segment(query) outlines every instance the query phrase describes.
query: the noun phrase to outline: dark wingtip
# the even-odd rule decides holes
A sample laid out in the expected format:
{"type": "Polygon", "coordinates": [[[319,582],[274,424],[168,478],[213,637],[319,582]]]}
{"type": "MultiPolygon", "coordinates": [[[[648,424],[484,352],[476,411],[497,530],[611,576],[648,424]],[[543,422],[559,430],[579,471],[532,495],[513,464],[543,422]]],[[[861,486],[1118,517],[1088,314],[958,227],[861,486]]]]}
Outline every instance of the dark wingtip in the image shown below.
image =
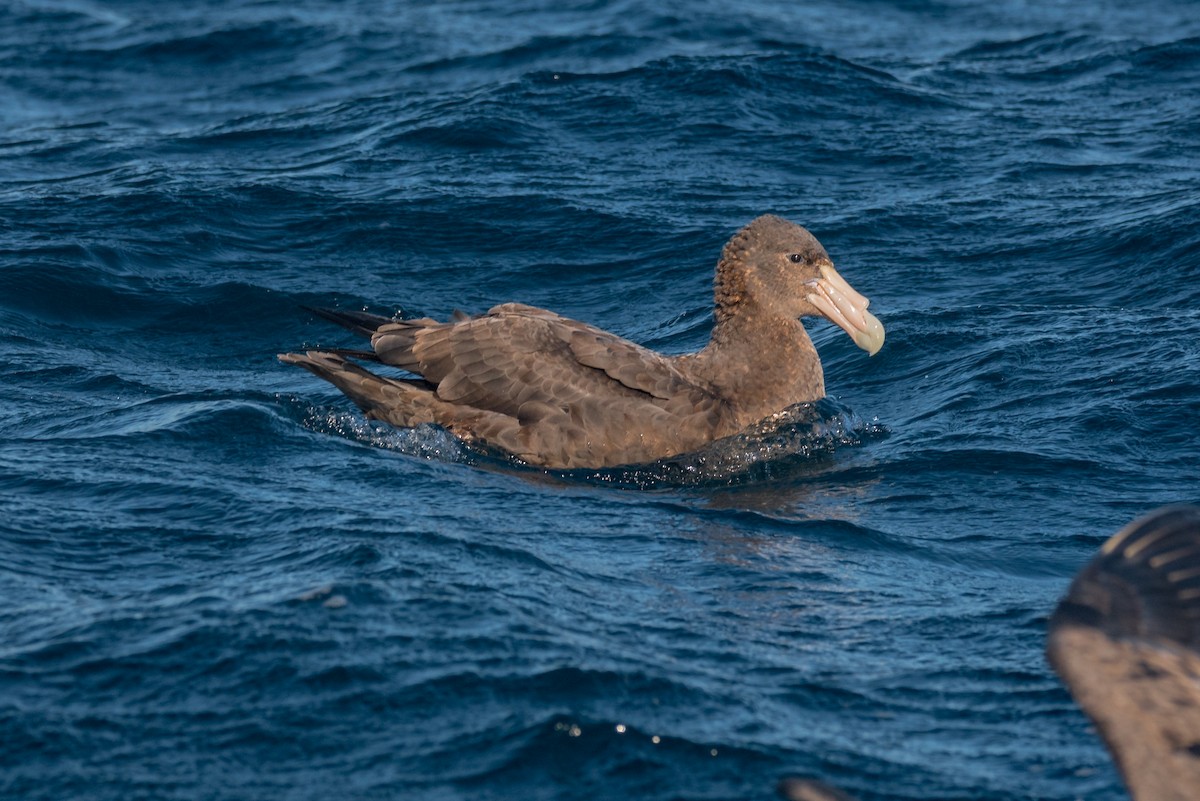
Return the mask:
{"type": "Polygon", "coordinates": [[[395,321],[391,318],[362,311],[339,310],[319,307],[301,306],[307,311],[359,334],[369,338],[383,325],[393,322],[395,321]]]}
{"type": "Polygon", "coordinates": [[[1105,543],[1096,557],[1079,573],[1051,619],[1051,631],[1062,625],[1083,625],[1101,629],[1111,636],[1157,639],[1196,649],[1200,648],[1200,506],[1177,505],[1158,509],[1124,527],[1105,543]]]}

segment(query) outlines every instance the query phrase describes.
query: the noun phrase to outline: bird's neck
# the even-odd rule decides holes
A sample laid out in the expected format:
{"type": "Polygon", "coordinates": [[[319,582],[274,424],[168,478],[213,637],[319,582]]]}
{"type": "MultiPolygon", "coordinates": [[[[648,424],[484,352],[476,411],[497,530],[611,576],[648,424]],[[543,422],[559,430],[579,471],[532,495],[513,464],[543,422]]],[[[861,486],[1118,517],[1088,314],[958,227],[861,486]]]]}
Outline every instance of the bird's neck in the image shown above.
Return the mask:
{"type": "Polygon", "coordinates": [[[798,319],[771,312],[748,296],[742,296],[735,305],[718,306],[716,320],[709,344],[696,355],[698,366],[720,395],[737,403],[739,419],[747,425],[795,403],[818,400],[825,395],[823,372],[818,355],[804,327],[798,319]]]}

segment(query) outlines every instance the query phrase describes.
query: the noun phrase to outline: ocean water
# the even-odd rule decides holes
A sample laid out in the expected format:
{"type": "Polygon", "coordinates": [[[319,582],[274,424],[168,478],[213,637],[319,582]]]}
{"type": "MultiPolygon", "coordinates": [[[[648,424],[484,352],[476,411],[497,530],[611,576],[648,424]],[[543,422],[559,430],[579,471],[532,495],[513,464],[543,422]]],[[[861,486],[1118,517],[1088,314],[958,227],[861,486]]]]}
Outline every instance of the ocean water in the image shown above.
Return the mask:
{"type": "Polygon", "coordinates": [[[514,2],[15,0],[0,7],[0,797],[14,799],[771,799],[782,775],[814,775],[870,799],[1124,799],[1108,755],[1042,657],[1046,619],[1073,574],[1117,527],[1160,503],[1200,500],[1200,17],[1192,0],[961,0],[514,2]],[[710,328],[712,267],[726,238],[765,211],[809,226],[888,328],[885,349],[869,359],[829,323],[811,323],[831,395],[805,420],[726,459],[635,470],[545,474],[471,452],[434,427],[401,432],[368,422],[333,388],[274,359],[277,352],[350,341],[301,307],[317,305],[439,316],[513,300],[545,306],[673,353],[702,346],[710,328]]]}

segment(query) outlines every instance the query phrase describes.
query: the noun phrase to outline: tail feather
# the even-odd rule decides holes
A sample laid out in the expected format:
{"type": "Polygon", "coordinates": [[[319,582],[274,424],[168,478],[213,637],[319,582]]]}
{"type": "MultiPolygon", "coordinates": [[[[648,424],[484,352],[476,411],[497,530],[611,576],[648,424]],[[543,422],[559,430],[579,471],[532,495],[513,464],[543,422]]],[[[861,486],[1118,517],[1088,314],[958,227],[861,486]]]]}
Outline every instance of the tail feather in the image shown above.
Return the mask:
{"type": "Polygon", "coordinates": [[[281,362],[297,365],[334,385],[358,406],[368,418],[382,421],[402,429],[428,423],[440,425],[464,441],[490,445],[513,453],[531,463],[542,463],[541,449],[530,446],[517,418],[505,414],[449,403],[438,398],[435,385],[422,378],[395,378],[377,375],[350,360],[342,353],[326,350],[313,350],[301,353],[286,353],[277,355],[281,362]]]}
{"type": "Polygon", "coordinates": [[[308,351],[304,353],[286,353],[277,355],[281,362],[300,366],[334,385],[348,397],[370,418],[381,420],[403,428],[426,422],[437,422],[435,411],[436,401],[429,385],[422,380],[395,379],[376,375],[338,353],[329,351],[308,351]]]}

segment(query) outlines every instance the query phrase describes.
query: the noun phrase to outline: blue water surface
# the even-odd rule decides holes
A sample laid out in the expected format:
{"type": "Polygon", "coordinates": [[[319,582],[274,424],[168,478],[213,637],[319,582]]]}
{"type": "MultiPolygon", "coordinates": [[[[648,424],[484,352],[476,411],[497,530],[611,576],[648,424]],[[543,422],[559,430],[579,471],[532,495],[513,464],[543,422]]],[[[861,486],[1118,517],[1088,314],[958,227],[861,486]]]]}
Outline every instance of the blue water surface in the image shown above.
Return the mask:
{"type": "Polygon", "coordinates": [[[16,0],[0,6],[0,798],[24,799],[770,799],[781,775],[815,775],[868,799],[1125,799],[1110,758],[1042,657],[1046,619],[1073,573],[1121,524],[1163,502],[1200,500],[1200,20],[1192,0],[681,0],[608,2],[312,0],[16,0]],[[810,323],[831,394],[819,414],[744,462],[548,475],[471,452],[436,428],[397,431],[367,421],[334,388],[274,359],[277,352],[352,341],[301,307],[328,306],[439,316],[513,300],[545,306],[671,353],[702,347],[710,329],[712,269],[724,240],[765,211],[809,226],[888,328],[885,349],[869,360],[833,325],[810,323]]]}

